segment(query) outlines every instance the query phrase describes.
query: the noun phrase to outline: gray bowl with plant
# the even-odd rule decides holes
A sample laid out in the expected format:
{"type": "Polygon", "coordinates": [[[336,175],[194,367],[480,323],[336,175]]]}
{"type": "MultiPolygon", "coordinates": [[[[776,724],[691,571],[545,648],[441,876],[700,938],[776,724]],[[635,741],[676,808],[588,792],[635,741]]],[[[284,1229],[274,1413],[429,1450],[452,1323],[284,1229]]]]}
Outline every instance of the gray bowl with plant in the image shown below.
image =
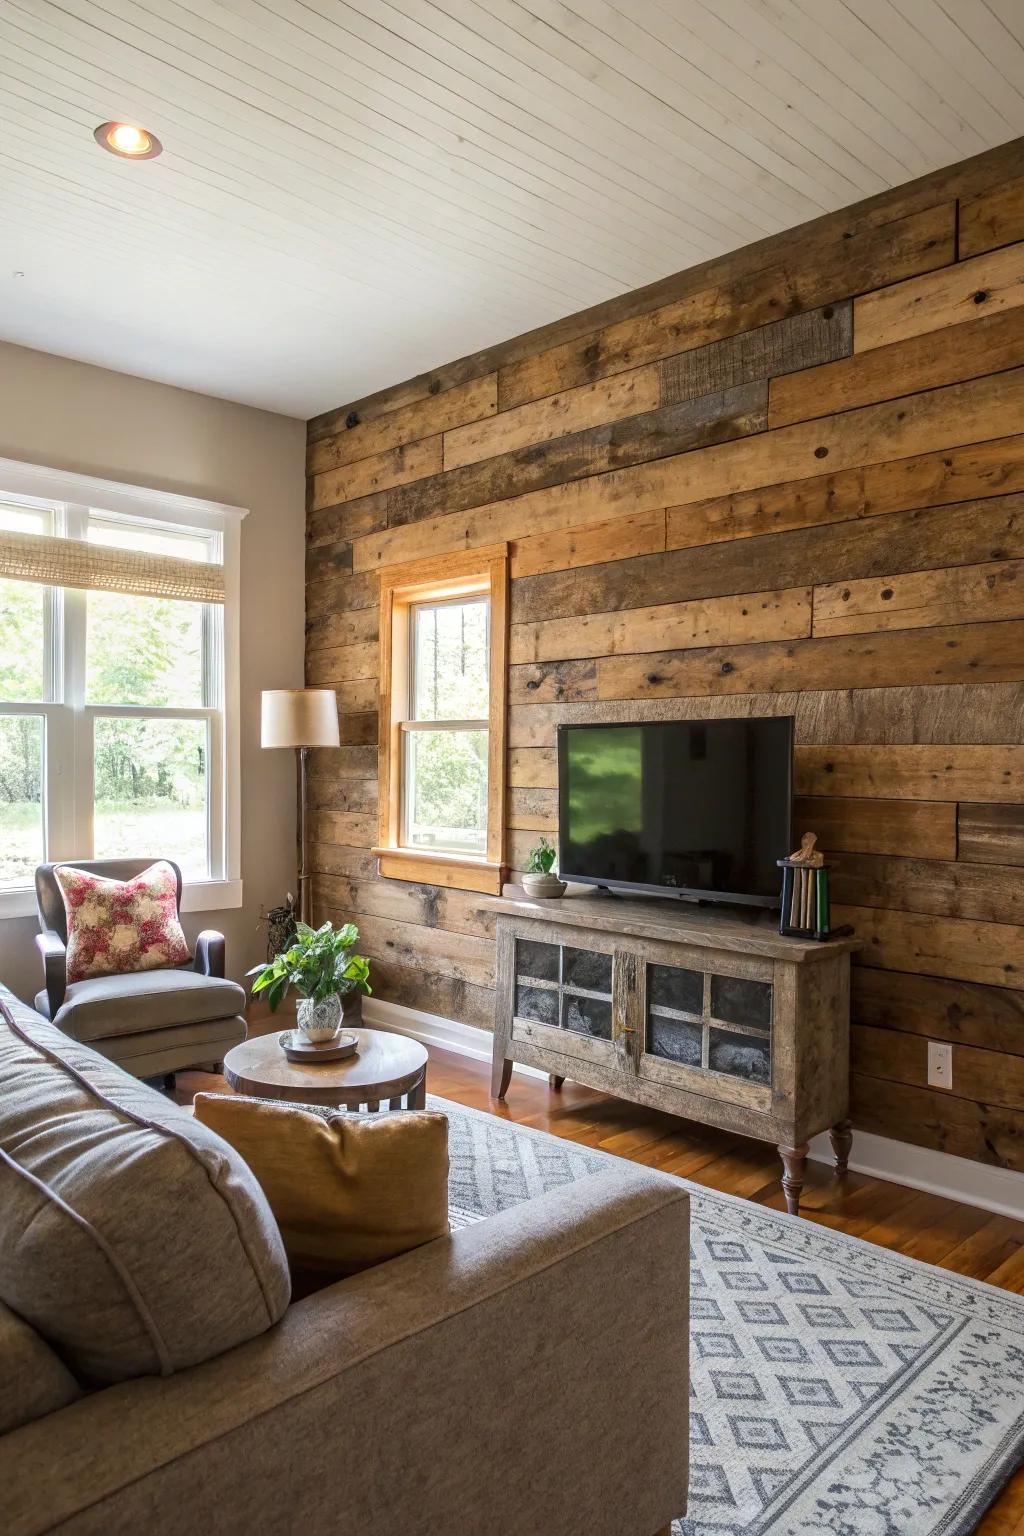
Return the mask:
{"type": "Polygon", "coordinates": [[[271,1011],[275,1013],[292,990],[298,995],[296,1021],[300,1033],[310,1041],[320,1043],[334,1039],[339,1030],[346,999],[370,993],[368,960],[354,952],[359,936],[356,925],[349,923],[335,929],[329,922],[316,929],[298,921],[294,939],[288,948],[265,965],[255,967],[246,974],[256,977],[252,989],[253,995],[264,995],[271,1011]]]}
{"type": "Polygon", "coordinates": [[[551,899],[563,896],[567,885],[553,873],[556,860],[556,851],[545,836],[541,836],[538,843],[530,850],[525,871],[522,875],[522,885],[527,896],[533,899],[551,899]]]}

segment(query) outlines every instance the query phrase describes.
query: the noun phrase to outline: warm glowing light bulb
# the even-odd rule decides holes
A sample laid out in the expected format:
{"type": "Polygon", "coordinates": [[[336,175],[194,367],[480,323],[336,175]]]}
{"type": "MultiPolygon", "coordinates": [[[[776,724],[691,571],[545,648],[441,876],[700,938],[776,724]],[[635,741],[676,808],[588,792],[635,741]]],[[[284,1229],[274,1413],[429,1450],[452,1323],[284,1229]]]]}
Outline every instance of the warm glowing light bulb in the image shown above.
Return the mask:
{"type": "Polygon", "coordinates": [[[137,153],[148,148],[150,143],[148,136],[133,126],[120,123],[109,136],[112,146],[125,153],[137,153]]]}
{"type": "Polygon", "coordinates": [[[99,126],[94,132],[94,136],[101,147],[122,158],[149,159],[161,153],[162,147],[159,140],[153,135],[130,124],[115,122],[107,122],[99,126]]]}

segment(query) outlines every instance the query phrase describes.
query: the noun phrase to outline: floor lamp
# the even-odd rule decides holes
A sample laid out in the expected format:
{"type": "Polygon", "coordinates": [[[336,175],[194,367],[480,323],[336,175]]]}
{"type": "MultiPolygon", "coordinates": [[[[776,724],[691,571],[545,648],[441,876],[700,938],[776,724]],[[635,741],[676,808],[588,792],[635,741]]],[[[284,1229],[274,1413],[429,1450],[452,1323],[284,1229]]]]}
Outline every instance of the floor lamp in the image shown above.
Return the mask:
{"type": "Polygon", "coordinates": [[[310,876],[307,871],[306,837],[307,763],[311,747],[338,747],[340,743],[336,693],[327,689],[301,689],[297,690],[266,690],[262,692],[261,745],[265,748],[295,748],[297,763],[297,847],[299,914],[300,921],[309,924],[311,920],[310,876]]]}

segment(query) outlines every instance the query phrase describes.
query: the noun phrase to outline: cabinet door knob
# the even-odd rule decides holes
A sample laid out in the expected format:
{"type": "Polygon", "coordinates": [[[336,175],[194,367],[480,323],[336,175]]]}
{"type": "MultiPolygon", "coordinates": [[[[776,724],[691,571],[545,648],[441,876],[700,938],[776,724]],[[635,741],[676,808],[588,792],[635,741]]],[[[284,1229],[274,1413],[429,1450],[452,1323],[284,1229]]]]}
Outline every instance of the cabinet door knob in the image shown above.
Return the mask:
{"type": "Polygon", "coordinates": [[[620,1032],[624,1034],[632,1034],[636,1032],[635,1027],[631,1026],[627,1026],[623,1025],[620,1032]]]}

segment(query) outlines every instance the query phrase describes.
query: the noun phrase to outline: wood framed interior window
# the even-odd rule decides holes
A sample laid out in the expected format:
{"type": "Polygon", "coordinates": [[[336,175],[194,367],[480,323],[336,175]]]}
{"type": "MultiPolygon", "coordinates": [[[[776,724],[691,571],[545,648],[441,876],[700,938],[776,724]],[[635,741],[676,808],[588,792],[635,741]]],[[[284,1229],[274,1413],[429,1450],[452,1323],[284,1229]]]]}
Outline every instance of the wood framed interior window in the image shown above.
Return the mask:
{"type": "Polygon", "coordinates": [[[379,764],[380,824],[378,855],[380,876],[500,894],[504,872],[505,785],[508,640],[508,548],[504,544],[386,569],[380,573],[380,733],[379,764]]]}

